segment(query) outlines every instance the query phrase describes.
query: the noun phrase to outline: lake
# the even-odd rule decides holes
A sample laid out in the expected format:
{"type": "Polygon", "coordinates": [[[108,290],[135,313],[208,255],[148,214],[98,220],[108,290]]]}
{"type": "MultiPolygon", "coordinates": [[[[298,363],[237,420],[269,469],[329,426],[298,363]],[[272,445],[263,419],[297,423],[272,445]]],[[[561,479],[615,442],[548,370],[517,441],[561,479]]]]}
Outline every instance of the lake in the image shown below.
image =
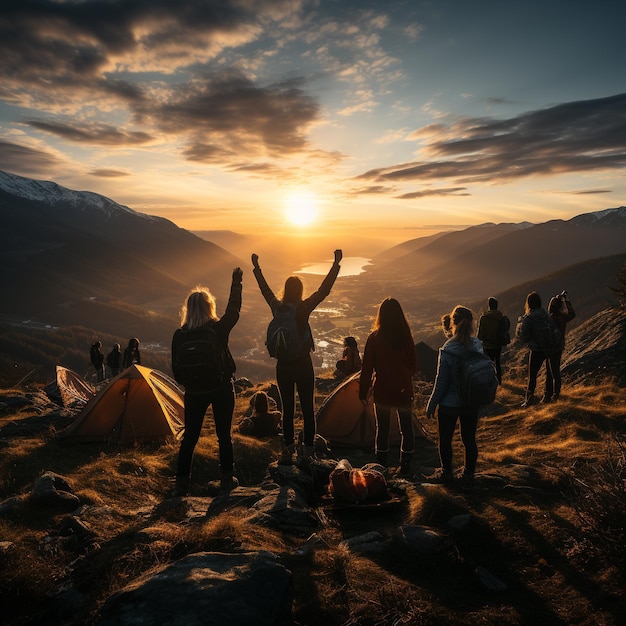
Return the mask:
{"type": "MultiPolygon", "coordinates": [[[[366,266],[370,264],[371,259],[363,257],[344,257],[341,262],[341,267],[340,276],[352,276],[361,274],[364,270],[366,266]]],[[[330,268],[331,261],[327,261],[322,263],[314,263],[305,265],[298,270],[297,273],[316,275],[326,275],[330,268]]]]}

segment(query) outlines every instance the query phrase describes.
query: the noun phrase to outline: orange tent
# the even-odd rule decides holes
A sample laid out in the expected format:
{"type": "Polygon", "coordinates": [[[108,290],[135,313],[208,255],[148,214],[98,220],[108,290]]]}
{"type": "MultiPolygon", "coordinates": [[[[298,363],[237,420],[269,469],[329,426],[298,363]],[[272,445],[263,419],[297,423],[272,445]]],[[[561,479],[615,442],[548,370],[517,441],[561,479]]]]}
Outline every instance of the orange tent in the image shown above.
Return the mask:
{"type": "Polygon", "coordinates": [[[133,365],[114,378],[91,399],[69,427],[57,434],[58,439],[68,442],[97,441],[138,442],[182,437],[184,426],[184,412],[183,393],[173,380],[161,372],[143,366],[133,365]]]}
{"type": "MultiPolygon", "coordinates": [[[[332,446],[365,449],[375,447],[376,423],[371,389],[365,408],[359,398],[359,371],[342,382],[326,399],[319,408],[316,416],[317,432],[329,442],[332,446]]],[[[401,438],[398,421],[392,417],[390,428],[389,441],[390,445],[400,445],[401,438]]],[[[423,428],[415,416],[413,416],[413,429],[415,436],[426,436],[423,428]]]]}

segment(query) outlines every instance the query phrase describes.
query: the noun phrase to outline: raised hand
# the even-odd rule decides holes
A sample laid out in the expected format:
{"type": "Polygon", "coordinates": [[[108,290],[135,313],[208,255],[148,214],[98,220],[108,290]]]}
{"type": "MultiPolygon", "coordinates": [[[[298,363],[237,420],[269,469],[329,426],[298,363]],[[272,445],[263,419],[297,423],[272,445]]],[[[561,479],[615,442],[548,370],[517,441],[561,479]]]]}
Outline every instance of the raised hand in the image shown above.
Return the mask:
{"type": "Polygon", "coordinates": [[[243,272],[241,268],[237,267],[233,269],[232,277],[232,281],[235,283],[241,283],[242,281],[243,272]]]}
{"type": "Polygon", "coordinates": [[[255,269],[259,268],[258,258],[259,258],[257,254],[255,253],[254,252],[251,256],[251,258],[253,266],[255,269]]]}
{"type": "Polygon", "coordinates": [[[340,249],[338,249],[334,251],[334,261],[335,263],[339,263],[341,261],[342,257],[342,250],[340,249]]]}

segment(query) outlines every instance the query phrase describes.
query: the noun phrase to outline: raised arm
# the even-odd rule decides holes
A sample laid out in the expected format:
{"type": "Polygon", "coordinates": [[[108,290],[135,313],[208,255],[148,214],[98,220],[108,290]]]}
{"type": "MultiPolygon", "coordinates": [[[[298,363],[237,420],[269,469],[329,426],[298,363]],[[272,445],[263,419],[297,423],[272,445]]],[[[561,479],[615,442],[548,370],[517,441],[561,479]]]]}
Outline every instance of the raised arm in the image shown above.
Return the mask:
{"type": "Polygon", "coordinates": [[[321,284],[317,291],[303,301],[308,309],[309,313],[317,307],[329,294],[332,288],[340,270],[340,266],[339,264],[342,258],[342,250],[339,249],[334,251],[334,261],[327,275],[321,284]]]}
{"type": "Polygon", "coordinates": [[[253,268],[253,273],[256,279],[261,292],[264,298],[272,311],[280,304],[279,301],[271,289],[262,273],[259,263],[259,258],[257,254],[253,253],[251,257],[253,268]]]}

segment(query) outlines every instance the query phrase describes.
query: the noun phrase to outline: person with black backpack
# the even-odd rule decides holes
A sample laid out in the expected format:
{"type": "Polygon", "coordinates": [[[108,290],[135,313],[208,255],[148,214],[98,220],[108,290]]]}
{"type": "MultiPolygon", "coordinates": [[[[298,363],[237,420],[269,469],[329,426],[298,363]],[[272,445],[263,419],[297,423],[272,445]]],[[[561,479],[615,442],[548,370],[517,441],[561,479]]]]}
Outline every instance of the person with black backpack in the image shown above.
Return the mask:
{"type": "Polygon", "coordinates": [[[450,330],[453,336],[447,340],[439,351],[436,377],[433,390],[427,404],[426,413],[428,418],[433,419],[438,406],[439,453],[441,468],[429,477],[430,482],[449,484],[454,481],[452,439],[459,420],[461,437],[465,450],[465,466],[459,478],[459,486],[470,489],[473,485],[478,455],[476,436],[479,408],[494,400],[498,382],[494,364],[484,353],[482,342],[474,336],[474,324],[472,311],[464,306],[456,305],[450,316],[450,330]]]}
{"type": "Polygon", "coordinates": [[[198,287],[191,292],[181,310],[181,327],[175,331],[172,341],[172,368],[176,381],[184,387],[184,412],[185,428],[178,457],[174,496],[187,495],[189,491],[193,453],[199,438],[206,411],[211,404],[219,451],[220,487],[223,491],[230,491],[239,484],[233,475],[234,459],[231,430],[235,401],[233,377],[236,367],[228,346],[229,335],[239,318],[242,300],[242,270],[236,267],[233,271],[229,300],[224,314],[220,319],[217,315],[215,298],[207,288],[198,287]]]}
{"type": "Polygon", "coordinates": [[[310,314],[329,294],[340,270],[342,250],[334,250],[334,261],[327,275],[316,292],[303,300],[303,283],[299,277],[291,276],[286,279],[282,297],[278,299],[269,286],[260,268],[257,254],[252,254],[253,271],[262,294],[271,309],[273,318],[268,327],[266,343],[270,356],[277,358],[276,377],[282,404],[283,450],[278,462],[287,465],[292,464],[295,450],[294,437],[295,394],[297,390],[303,417],[304,426],[303,439],[304,447],[302,452],[305,459],[312,459],[314,455],[314,441],[316,428],[314,409],[314,390],[315,378],[311,353],[315,348],[309,321],[310,314]]]}
{"type": "Polygon", "coordinates": [[[509,332],[510,326],[510,320],[498,308],[498,300],[494,297],[488,297],[488,310],[480,316],[479,320],[477,337],[483,342],[484,351],[492,360],[495,366],[499,382],[502,383],[501,353],[502,347],[509,344],[511,340],[509,332]]]}
{"type": "Polygon", "coordinates": [[[549,375],[546,374],[544,398],[548,401],[550,400],[555,401],[559,399],[562,385],[560,370],[562,354],[565,344],[566,325],[570,321],[575,318],[576,314],[573,306],[565,290],[559,294],[552,297],[548,305],[548,312],[550,316],[554,321],[563,337],[563,342],[560,348],[556,352],[552,361],[552,366],[549,375]]]}
{"type": "MultiPolygon", "coordinates": [[[[529,349],[528,372],[528,381],[524,400],[521,405],[523,409],[535,403],[535,392],[538,374],[544,362],[546,363],[546,376],[550,378],[560,369],[560,357],[564,343],[564,338],[555,322],[547,311],[543,309],[540,295],[535,291],[528,293],[525,304],[525,314],[519,319],[516,331],[516,336],[521,343],[527,345],[529,349]]],[[[552,402],[552,394],[542,396],[541,402],[552,402]]]]}

